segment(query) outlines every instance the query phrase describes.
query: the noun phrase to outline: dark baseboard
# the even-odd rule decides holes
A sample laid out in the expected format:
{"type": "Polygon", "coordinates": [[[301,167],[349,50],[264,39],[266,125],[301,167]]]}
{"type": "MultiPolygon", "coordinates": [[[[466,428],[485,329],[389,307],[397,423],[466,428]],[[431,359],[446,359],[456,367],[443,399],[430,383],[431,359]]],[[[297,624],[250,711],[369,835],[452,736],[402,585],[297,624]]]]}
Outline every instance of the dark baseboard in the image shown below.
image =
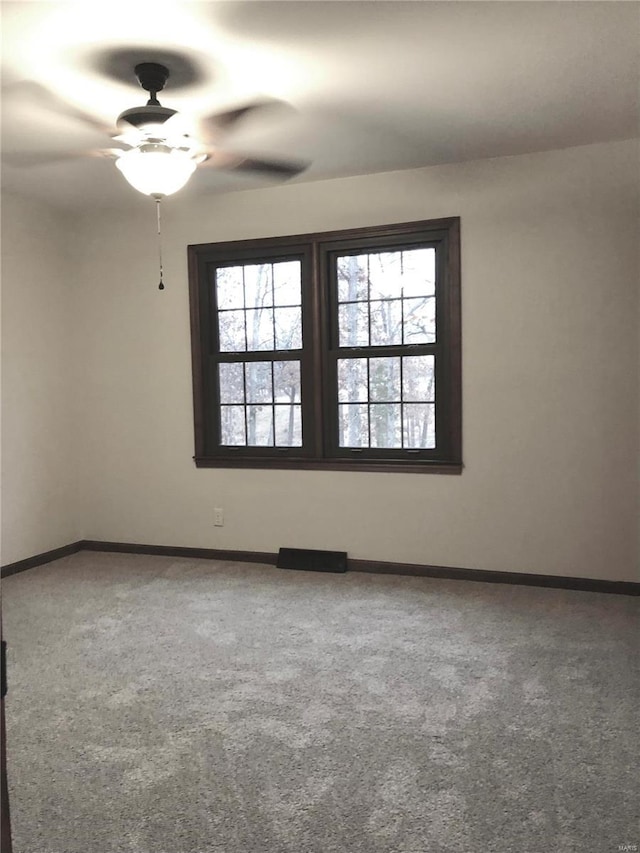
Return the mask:
{"type": "Polygon", "coordinates": [[[161,546],[131,543],[106,542],[93,540],[84,540],[81,544],[83,550],[106,552],[112,552],[201,559],[275,564],[277,559],[277,553],[211,549],[180,546],[161,546]]]}
{"type": "Polygon", "coordinates": [[[84,548],[84,541],[80,541],[55,549],[3,566],[0,571],[0,576],[5,577],[30,569],[78,552],[84,548]]]}
{"type": "MultiPolygon", "coordinates": [[[[564,589],[635,596],[640,595],[640,583],[627,581],[610,581],[598,579],[483,570],[355,559],[348,559],[348,571],[434,578],[564,589]]],[[[105,552],[205,559],[238,562],[260,563],[276,566],[278,553],[167,546],[87,540],[80,541],[3,567],[0,574],[5,577],[83,550],[105,552]]]]}
{"type": "Polygon", "coordinates": [[[436,566],[350,559],[347,566],[350,571],[459,580],[575,590],[636,596],[640,595],[640,583],[623,581],[610,581],[598,579],[531,574],[436,566]]]}

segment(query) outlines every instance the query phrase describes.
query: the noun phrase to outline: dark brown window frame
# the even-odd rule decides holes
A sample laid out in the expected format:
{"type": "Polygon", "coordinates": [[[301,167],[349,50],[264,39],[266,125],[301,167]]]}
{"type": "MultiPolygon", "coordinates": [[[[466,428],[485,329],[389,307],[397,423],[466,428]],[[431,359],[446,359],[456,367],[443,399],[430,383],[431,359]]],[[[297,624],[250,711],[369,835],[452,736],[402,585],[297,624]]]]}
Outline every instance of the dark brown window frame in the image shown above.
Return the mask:
{"type": "MultiPolygon", "coordinates": [[[[462,472],[461,387],[460,218],[449,218],[319,233],[188,246],[195,442],[195,463],[197,467],[314,469],[441,473],[462,472]],[[436,425],[437,445],[435,450],[405,451],[369,448],[359,451],[337,447],[337,400],[331,399],[338,353],[335,326],[335,298],[330,259],[341,252],[409,248],[427,245],[436,247],[436,313],[437,343],[421,345],[420,353],[436,353],[436,425]],[[304,448],[253,447],[227,448],[216,443],[219,404],[214,391],[216,366],[226,356],[213,351],[215,308],[211,303],[211,276],[217,265],[301,258],[302,264],[303,300],[302,308],[303,346],[296,357],[301,360],[303,436],[304,448]]],[[[270,359],[267,352],[243,353],[245,361],[270,359]]],[[[405,345],[394,348],[384,347],[385,354],[411,353],[414,349],[405,345]]],[[[363,358],[374,347],[362,347],[363,358]]],[[[226,354],[229,361],[236,354],[226,354]]]]}

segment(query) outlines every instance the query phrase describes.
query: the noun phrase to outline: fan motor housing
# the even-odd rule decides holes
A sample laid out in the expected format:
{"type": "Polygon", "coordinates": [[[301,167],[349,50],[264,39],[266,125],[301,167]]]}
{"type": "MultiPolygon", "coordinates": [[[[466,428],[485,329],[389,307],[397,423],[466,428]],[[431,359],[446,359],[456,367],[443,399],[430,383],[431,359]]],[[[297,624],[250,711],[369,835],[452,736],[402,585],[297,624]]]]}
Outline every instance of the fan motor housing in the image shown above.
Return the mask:
{"type": "Polygon", "coordinates": [[[127,109],[118,116],[116,123],[119,130],[126,130],[128,125],[140,129],[147,125],[154,124],[163,124],[177,112],[176,110],[160,106],[153,106],[143,106],[127,109]]]}

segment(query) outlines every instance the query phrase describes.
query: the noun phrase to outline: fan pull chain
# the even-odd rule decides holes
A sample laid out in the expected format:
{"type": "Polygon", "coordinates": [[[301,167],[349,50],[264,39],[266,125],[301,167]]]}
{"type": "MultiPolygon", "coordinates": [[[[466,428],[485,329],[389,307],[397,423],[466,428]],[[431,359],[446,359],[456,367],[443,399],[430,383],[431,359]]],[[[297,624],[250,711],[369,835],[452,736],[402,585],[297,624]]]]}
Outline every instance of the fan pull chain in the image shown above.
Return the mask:
{"type": "Polygon", "coordinates": [[[157,222],[158,246],[159,265],[160,277],[158,289],[161,290],[165,289],[163,278],[162,246],[161,229],[161,198],[156,196],[157,222]]]}

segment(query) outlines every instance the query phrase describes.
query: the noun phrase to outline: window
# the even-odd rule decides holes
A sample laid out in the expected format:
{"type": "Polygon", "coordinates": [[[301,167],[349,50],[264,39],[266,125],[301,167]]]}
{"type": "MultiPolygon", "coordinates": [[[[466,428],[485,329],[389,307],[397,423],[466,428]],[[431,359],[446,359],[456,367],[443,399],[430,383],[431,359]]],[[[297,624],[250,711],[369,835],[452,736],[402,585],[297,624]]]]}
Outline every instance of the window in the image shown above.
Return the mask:
{"type": "Polygon", "coordinates": [[[190,246],[189,256],[196,460],[199,467],[284,467],[453,472],[461,471],[460,297],[459,219],[453,218],[346,231],[190,246]]]}

